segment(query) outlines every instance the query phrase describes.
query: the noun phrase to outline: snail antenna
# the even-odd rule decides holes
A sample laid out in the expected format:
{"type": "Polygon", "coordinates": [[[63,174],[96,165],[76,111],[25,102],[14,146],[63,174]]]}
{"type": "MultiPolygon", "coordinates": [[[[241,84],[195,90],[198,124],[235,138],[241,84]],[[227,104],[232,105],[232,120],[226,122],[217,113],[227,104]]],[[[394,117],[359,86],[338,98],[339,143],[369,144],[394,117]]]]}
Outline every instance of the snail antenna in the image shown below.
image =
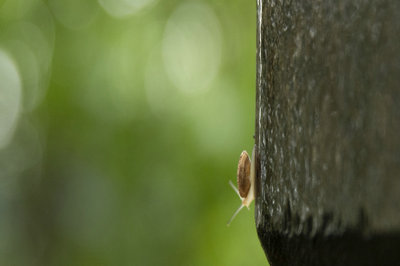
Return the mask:
{"type": "Polygon", "coordinates": [[[236,216],[245,205],[242,204],[236,211],[233,215],[232,217],[227,224],[228,228],[230,225],[230,224],[236,216]]]}
{"type": "Polygon", "coordinates": [[[236,188],[230,179],[229,182],[229,183],[233,189],[237,194],[242,201],[242,196],[241,198],[238,188],[237,190],[237,186],[236,188]]]}

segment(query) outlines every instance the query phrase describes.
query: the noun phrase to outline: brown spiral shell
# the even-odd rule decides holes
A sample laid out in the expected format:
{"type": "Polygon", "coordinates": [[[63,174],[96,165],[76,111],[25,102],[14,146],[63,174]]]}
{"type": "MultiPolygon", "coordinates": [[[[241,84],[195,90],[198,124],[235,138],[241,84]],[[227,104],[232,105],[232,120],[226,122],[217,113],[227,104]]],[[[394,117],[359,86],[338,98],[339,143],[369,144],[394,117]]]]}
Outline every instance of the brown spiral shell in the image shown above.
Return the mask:
{"type": "Polygon", "coordinates": [[[237,180],[239,193],[242,198],[246,197],[250,188],[250,174],[251,164],[248,153],[245,151],[243,151],[240,156],[238,165],[237,174],[237,180]]]}

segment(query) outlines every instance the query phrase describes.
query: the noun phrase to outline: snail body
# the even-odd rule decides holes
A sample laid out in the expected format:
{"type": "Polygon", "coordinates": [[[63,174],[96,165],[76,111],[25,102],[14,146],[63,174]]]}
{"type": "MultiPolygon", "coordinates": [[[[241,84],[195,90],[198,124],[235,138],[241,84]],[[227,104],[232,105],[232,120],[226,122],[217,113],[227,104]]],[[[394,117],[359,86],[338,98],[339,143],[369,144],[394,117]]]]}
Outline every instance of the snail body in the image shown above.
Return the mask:
{"type": "Polygon", "coordinates": [[[252,153],[252,160],[250,160],[248,153],[245,151],[242,152],[239,159],[237,173],[237,189],[230,180],[229,182],[230,184],[239,197],[242,202],[240,206],[229,221],[227,226],[229,226],[231,222],[245,205],[249,210],[250,203],[255,199],[255,160],[256,146],[254,145],[252,153]]]}

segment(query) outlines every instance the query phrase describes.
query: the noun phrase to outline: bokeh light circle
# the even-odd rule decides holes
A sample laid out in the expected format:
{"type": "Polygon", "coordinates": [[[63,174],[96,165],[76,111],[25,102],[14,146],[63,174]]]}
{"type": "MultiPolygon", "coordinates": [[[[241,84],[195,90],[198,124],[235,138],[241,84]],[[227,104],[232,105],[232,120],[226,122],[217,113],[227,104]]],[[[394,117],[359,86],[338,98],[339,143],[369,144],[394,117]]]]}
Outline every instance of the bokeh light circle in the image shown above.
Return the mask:
{"type": "Polygon", "coordinates": [[[221,39],[222,39],[219,21],[210,7],[202,3],[184,3],[176,9],[167,22],[163,43],[163,52],[164,64],[167,74],[174,85],[183,91],[188,93],[204,91],[214,79],[219,69],[221,57],[221,39]]]}
{"type": "Polygon", "coordinates": [[[23,111],[32,111],[40,104],[47,90],[50,74],[54,45],[53,26],[44,29],[29,21],[22,20],[10,23],[5,29],[3,35],[5,40],[1,46],[12,55],[20,74],[24,96],[22,104],[23,111]]]}
{"type": "Polygon", "coordinates": [[[21,96],[21,81],[20,77],[19,72],[13,60],[7,53],[0,49],[0,149],[6,146],[9,142],[12,137],[18,120],[20,108],[21,96]]]}
{"type": "Polygon", "coordinates": [[[58,21],[64,26],[69,29],[75,30],[86,27],[92,22],[96,15],[98,10],[98,6],[95,0],[70,0],[66,1],[54,0],[49,0],[49,5],[53,13],[58,21]]]}
{"type": "Polygon", "coordinates": [[[157,0],[99,0],[99,3],[108,14],[113,17],[118,18],[123,18],[134,14],[138,12],[144,8],[155,2],[157,0]]]}

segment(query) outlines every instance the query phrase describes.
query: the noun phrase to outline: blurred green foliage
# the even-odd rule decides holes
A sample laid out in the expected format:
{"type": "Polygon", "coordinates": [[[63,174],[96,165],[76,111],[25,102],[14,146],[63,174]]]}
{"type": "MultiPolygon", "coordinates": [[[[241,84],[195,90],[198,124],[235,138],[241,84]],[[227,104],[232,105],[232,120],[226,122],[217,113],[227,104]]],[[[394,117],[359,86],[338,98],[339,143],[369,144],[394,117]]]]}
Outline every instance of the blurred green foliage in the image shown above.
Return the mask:
{"type": "Polygon", "coordinates": [[[255,50],[256,12],[255,1],[105,0],[0,0],[0,265],[268,265],[258,240],[254,223],[254,209],[242,211],[228,228],[226,223],[241,202],[228,184],[228,179],[235,180],[238,157],[243,149],[251,150],[253,144],[255,99],[255,50]]]}

